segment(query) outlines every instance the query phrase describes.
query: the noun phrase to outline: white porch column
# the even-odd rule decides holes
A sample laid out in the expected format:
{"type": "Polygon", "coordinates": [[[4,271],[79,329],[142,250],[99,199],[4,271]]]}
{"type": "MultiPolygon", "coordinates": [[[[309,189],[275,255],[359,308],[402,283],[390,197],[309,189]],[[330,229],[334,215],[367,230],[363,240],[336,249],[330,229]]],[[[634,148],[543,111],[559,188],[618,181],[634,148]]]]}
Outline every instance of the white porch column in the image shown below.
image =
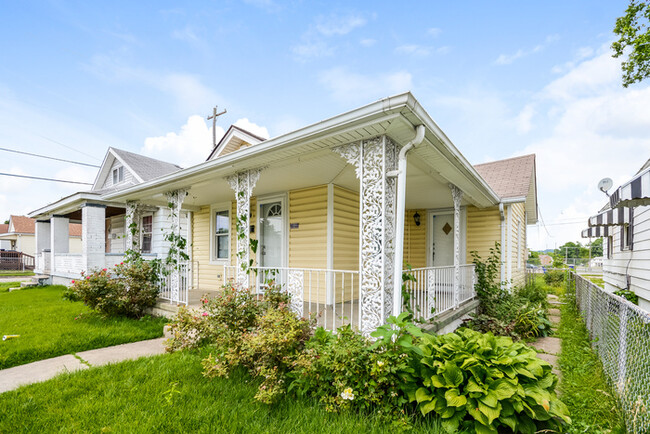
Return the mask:
{"type": "MultiPolygon", "coordinates": [[[[176,239],[181,236],[181,206],[187,194],[187,189],[180,189],[165,193],[170,209],[170,215],[171,223],[169,231],[174,234],[176,239]]],[[[173,267],[171,274],[171,302],[180,302],[181,282],[181,256],[177,246],[173,246],[175,249],[175,253],[171,259],[173,267]]]]}
{"type": "Polygon", "coordinates": [[[82,206],[82,257],[83,271],[87,272],[94,269],[100,269],[105,267],[106,233],[105,235],[106,226],[105,222],[106,210],[106,205],[87,203],[82,206]]]}
{"type": "Polygon", "coordinates": [[[140,214],[140,203],[137,201],[127,201],[126,205],[125,226],[126,239],[125,250],[139,251],[140,238],[139,236],[140,214]]]}
{"type": "Polygon", "coordinates": [[[394,272],[395,201],[396,191],[395,178],[386,176],[388,172],[396,169],[399,146],[386,136],[371,139],[334,148],[335,152],[346,158],[349,163],[355,165],[357,176],[360,180],[360,287],[361,331],[367,335],[383,324],[392,312],[394,272]]]}
{"type": "Polygon", "coordinates": [[[454,281],[453,285],[454,291],[454,309],[458,306],[460,298],[460,265],[461,261],[460,254],[460,207],[463,193],[459,188],[452,184],[450,186],[454,208],[454,281]]]}
{"type": "Polygon", "coordinates": [[[57,254],[69,253],[69,218],[55,215],[50,219],[50,237],[51,259],[51,263],[50,268],[52,273],[56,271],[56,265],[55,258],[57,254]]]}
{"type": "Polygon", "coordinates": [[[45,256],[50,254],[49,251],[51,250],[50,243],[51,241],[50,220],[37,220],[35,223],[35,243],[36,261],[37,269],[34,271],[42,273],[49,272],[49,267],[46,266],[45,256]]]}
{"type": "Polygon", "coordinates": [[[248,270],[250,264],[250,225],[249,216],[251,215],[250,206],[250,201],[253,189],[259,179],[261,169],[251,169],[226,177],[226,179],[236,194],[237,212],[237,250],[236,255],[237,283],[245,287],[250,287],[250,282],[248,270]]]}

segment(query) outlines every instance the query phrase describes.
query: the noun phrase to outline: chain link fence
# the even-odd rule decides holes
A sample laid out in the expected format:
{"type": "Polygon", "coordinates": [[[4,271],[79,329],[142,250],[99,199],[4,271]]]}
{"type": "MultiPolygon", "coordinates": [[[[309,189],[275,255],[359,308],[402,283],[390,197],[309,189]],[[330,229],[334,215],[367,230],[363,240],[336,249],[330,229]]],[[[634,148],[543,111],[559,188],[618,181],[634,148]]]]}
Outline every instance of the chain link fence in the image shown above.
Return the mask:
{"type": "Polygon", "coordinates": [[[570,271],[569,276],[569,288],[575,288],[576,304],[582,315],[596,351],[603,365],[605,373],[610,383],[617,393],[623,410],[628,431],[635,433],[650,433],[650,415],[648,411],[650,407],[650,314],[627,300],[607,292],[581,276],[570,271]]]}

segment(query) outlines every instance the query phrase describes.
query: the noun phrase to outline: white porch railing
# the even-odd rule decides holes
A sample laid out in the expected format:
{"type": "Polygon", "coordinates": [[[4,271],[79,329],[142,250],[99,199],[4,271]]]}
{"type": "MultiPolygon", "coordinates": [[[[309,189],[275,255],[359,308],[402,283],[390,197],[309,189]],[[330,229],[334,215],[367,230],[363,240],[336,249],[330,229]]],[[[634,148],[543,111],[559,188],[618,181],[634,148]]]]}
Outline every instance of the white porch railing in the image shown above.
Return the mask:
{"type": "Polygon", "coordinates": [[[160,276],[160,287],[159,298],[168,301],[172,304],[175,303],[188,305],[188,293],[191,282],[191,268],[189,262],[182,262],[175,266],[167,266],[166,271],[160,276]],[[178,273],[178,290],[176,294],[173,287],[174,273],[178,273]]]}
{"type": "Polygon", "coordinates": [[[50,272],[51,253],[47,252],[43,252],[35,254],[35,272],[40,273],[49,274],[50,272]]]}
{"type": "MultiPolygon", "coordinates": [[[[291,295],[291,309],[303,317],[308,318],[312,315],[316,316],[317,325],[332,330],[344,325],[349,324],[356,328],[361,328],[359,272],[355,270],[336,270],[278,267],[253,267],[251,271],[251,279],[254,279],[256,290],[261,293],[272,280],[291,295]]],[[[224,266],[225,282],[236,280],[236,266],[224,266]]]]}
{"type": "Polygon", "coordinates": [[[409,304],[417,317],[425,320],[429,320],[443,313],[456,308],[461,304],[475,297],[474,285],[475,281],[474,264],[465,264],[460,266],[459,287],[454,288],[455,266],[418,268],[410,270],[404,270],[404,274],[409,274],[415,277],[416,281],[407,281],[407,287],[410,297],[409,304]]]}
{"type": "Polygon", "coordinates": [[[54,261],[54,271],[57,273],[64,273],[74,275],[79,275],[83,269],[83,258],[81,254],[67,253],[63,253],[59,254],[55,254],[54,261]]]}

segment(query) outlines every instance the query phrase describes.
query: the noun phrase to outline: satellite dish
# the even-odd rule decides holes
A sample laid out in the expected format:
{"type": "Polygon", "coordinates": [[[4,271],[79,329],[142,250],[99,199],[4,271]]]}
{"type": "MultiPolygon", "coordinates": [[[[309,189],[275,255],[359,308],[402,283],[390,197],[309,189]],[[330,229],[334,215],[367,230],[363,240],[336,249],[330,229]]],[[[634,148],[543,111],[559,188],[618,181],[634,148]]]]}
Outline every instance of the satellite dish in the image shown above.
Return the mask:
{"type": "Polygon", "coordinates": [[[604,193],[608,195],[607,191],[613,186],[613,182],[612,179],[608,178],[603,178],[598,184],[598,189],[604,193]]]}

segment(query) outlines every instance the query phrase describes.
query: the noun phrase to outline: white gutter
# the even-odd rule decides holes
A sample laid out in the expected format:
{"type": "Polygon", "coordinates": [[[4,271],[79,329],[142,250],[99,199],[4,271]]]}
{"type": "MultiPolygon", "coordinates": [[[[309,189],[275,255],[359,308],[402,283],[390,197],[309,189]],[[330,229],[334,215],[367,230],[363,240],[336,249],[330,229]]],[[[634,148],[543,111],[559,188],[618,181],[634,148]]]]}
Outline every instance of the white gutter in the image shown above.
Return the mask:
{"type": "MultiPolygon", "coordinates": [[[[405,211],[406,180],[407,164],[406,154],[414,147],[418,145],[423,141],[425,133],[425,128],[423,124],[416,127],[416,136],[400,150],[398,158],[397,181],[396,192],[397,198],[396,223],[395,232],[394,270],[393,309],[393,315],[398,317],[401,312],[402,302],[402,292],[401,294],[404,239],[405,211]]],[[[388,176],[394,176],[394,173],[389,173],[388,176]]]]}
{"type": "Polygon", "coordinates": [[[501,264],[500,281],[503,282],[505,281],[505,247],[506,249],[505,240],[505,223],[504,206],[504,202],[499,203],[499,208],[501,224],[501,259],[500,257],[501,264]]]}

